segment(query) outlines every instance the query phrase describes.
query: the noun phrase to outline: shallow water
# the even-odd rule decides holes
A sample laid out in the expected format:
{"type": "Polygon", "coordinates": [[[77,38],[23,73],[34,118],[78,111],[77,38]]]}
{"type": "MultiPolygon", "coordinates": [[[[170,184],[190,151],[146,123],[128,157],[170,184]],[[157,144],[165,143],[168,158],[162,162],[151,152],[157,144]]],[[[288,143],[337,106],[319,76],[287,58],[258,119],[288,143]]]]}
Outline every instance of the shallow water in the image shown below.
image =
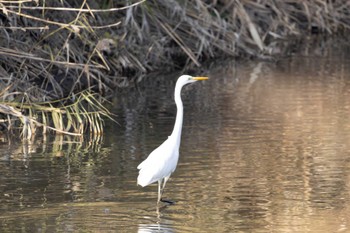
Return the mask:
{"type": "Polygon", "coordinates": [[[164,196],[175,201],[176,205],[163,205],[160,209],[156,209],[157,185],[144,188],[136,186],[137,165],[171,133],[176,112],[172,98],[175,79],[149,78],[143,82],[133,91],[119,94],[114,103],[119,125],[108,123],[105,136],[97,141],[75,141],[65,137],[54,140],[39,139],[34,144],[24,145],[18,142],[3,142],[0,146],[0,191],[0,232],[9,232],[194,232],[350,232],[350,117],[350,66],[345,58],[296,57],[276,63],[229,63],[212,69],[209,81],[196,83],[185,88],[183,94],[185,113],[180,160],[176,171],[168,183],[164,196]]]}

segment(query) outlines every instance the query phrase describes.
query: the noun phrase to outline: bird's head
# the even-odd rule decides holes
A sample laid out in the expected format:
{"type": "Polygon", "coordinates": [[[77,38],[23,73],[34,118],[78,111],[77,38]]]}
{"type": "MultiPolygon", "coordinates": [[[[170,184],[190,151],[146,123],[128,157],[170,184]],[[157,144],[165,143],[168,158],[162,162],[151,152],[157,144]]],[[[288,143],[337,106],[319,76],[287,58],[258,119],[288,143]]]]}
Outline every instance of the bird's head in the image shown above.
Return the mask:
{"type": "Polygon", "coordinates": [[[187,84],[192,83],[197,81],[208,80],[208,77],[195,77],[188,75],[184,75],[180,76],[177,82],[179,84],[182,86],[187,84]]]}

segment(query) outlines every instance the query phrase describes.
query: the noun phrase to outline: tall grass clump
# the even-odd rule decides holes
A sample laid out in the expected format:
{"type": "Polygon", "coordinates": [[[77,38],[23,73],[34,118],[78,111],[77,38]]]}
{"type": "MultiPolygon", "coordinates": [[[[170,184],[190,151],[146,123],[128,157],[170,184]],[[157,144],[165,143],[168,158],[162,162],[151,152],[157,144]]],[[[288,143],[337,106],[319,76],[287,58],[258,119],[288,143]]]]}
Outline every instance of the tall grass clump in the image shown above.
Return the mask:
{"type": "Polygon", "coordinates": [[[21,133],[23,139],[32,139],[38,130],[43,133],[51,131],[62,134],[77,136],[82,136],[84,132],[88,131],[90,134],[99,135],[103,133],[104,119],[109,118],[112,120],[110,111],[103,106],[97,96],[85,91],[76,94],[73,99],[66,98],[53,101],[40,102],[27,95],[24,93],[7,93],[9,94],[0,93],[3,99],[0,103],[0,111],[6,118],[2,119],[1,123],[9,130],[13,130],[20,129],[21,133]],[[16,100],[7,100],[6,96],[15,96],[16,100]]]}

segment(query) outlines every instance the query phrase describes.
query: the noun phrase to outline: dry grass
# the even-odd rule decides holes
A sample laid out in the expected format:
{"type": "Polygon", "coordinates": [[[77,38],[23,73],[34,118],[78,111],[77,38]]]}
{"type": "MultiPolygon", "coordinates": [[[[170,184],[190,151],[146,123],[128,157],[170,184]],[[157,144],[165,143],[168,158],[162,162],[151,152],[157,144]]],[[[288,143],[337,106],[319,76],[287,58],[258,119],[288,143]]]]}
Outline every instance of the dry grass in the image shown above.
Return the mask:
{"type": "Polygon", "coordinates": [[[204,1],[200,0],[180,1],[157,1],[153,0],[129,1],[104,1],[104,5],[93,1],[74,2],[64,1],[10,1],[0,0],[1,17],[0,24],[1,35],[0,46],[0,78],[12,79],[31,83],[33,87],[49,91],[45,98],[61,98],[83,89],[88,89],[103,94],[112,93],[115,87],[128,85],[125,80],[137,77],[139,79],[148,72],[156,70],[168,70],[189,67],[199,67],[205,60],[225,56],[258,56],[282,55],[279,42],[295,37],[300,37],[312,31],[324,32],[330,34],[349,29],[350,21],[350,3],[346,1],[287,1],[261,0],[257,1],[231,0],[204,1]]]}
{"type": "MultiPolygon", "coordinates": [[[[6,96],[16,96],[16,100],[8,101],[6,100],[0,101],[0,111],[6,118],[1,121],[9,131],[13,129],[20,128],[22,133],[22,138],[29,140],[35,136],[38,129],[42,129],[41,132],[45,134],[48,131],[53,131],[59,134],[63,134],[75,136],[83,136],[83,132],[87,131],[91,134],[95,135],[99,135],[103,133],[103,126],[104,118],[108,118],[112,120],[111,116],[112,114],[103,106],[98,98],[87,91],[78,93],[74,96],[74,99],[62,99],[54,101],[40,102],[32,102],[31,98],[24,93],[10,93],[6,96]]],[[[6,98],[4,94],[2,98],[6,98]]]]}
{"type": "MultiPolygon", "coordinates": [[[[309,1],[241,0],[214,0],[210,1],[194,0],[181,1],[177,0],[161,1],[150,0],[120,1],[104,1],[100,3],[96,1],[45,1],[18,0],[10,1],[0,0],[0,97],[6,100],[5,106],[16,107],[28,111],[37,102],[46,103],[35,111],[41,111],[46,121],[50,101],[57,104],[57,100],[70,99],[83,90],[98,93],[102,96],[112,94],[116,87],[126,86],[131,81],[139,81],[147,73],[152,71],[194,68],[211,59],[225,56],[242,57],[276,57],[286,54],[287,47],[280,46],[292,38],[302,38],[313,33],[333,34],[348,31],[350,23],[350,3],[344,0],[336,1],[313,0],[309,1]]],[[[66,129],[77,131],[60,122],[52,111],[50,119],[56,130],[66,129]]],[[[84,119],[91,124],[99,120],[99,116],[84,119]]],[[[75,116],[73,111],[66,114],[66,118],[75,116]]],[[[54,107],[60,109],[64,106],[59,104],[54,107]]],[[[81,127],[74,124],[70,127],[81,127]]],[[[80,112],[85,112],[83,107],[80,112]]]]}

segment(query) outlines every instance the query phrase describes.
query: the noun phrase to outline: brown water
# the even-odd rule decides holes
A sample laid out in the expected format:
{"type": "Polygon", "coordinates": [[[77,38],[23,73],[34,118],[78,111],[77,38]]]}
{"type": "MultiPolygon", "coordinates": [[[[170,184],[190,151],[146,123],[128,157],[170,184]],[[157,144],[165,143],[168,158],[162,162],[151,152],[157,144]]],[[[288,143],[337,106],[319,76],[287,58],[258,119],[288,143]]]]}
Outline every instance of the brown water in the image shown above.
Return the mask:
{"type": "Polygon", "coordinates": [[[42,139],[29,145],[13,142],[0,145],[0,232],[231,232],[350,232],[350,67],[346,58],[303,58],[297,57],[276,63],[261,63],[227,64],[212,70],[209,81],[194,84],[185,88],[183,94],[185,114],[180,160],[176,171],[168,183],[165,194],[166,198],[176,201],[175,205],[156,207],[157,185],[143,188],[136,186],[137,171],[136,166],[170,134],[174,122],[175,108],[172,98],[174,79],[150,78],[141,83],[138,89],[128,94],[120,93],[115,101],[117,117],[120,125],[108,123],[105,137],[95,142],[82,142],[63,137],[50,143],[42,139]]]}

